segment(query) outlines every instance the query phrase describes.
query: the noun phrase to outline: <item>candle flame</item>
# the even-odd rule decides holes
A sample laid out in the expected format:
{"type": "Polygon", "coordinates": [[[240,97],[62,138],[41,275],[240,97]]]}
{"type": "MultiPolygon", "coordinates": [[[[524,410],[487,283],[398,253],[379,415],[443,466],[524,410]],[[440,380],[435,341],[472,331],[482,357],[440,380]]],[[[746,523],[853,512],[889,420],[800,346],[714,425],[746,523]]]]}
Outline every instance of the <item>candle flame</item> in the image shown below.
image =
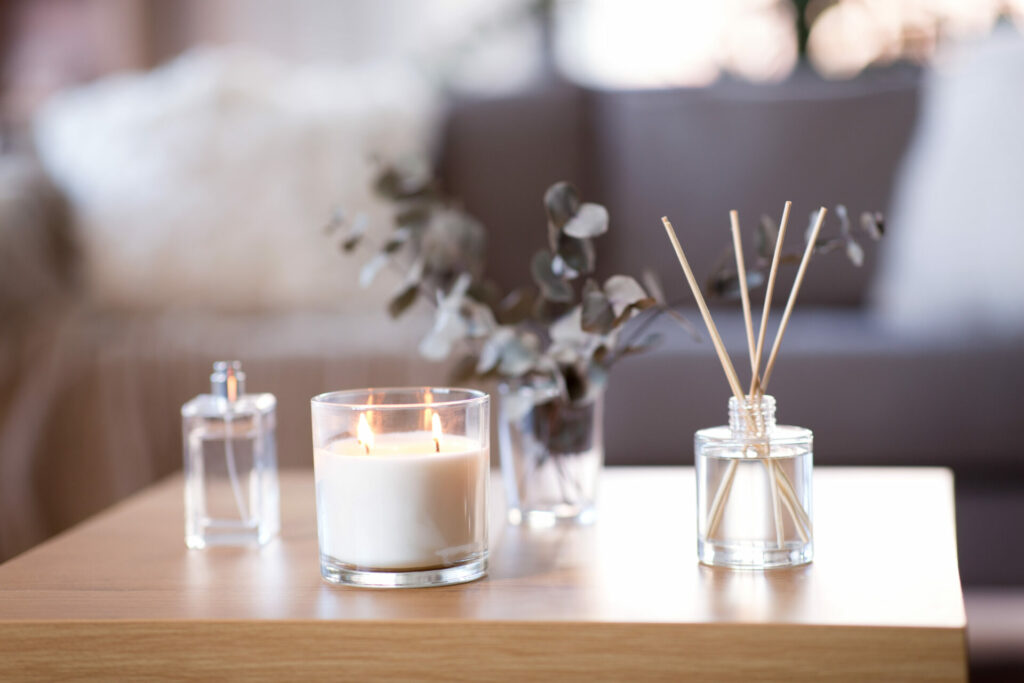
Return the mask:
{"type": "Polygon", "coordinates": [[[442,428],[439,416],[436,412],[432,412],[431,423],[436,452],[440,452],[440,445],[439,441],[442,434],[442,428]]]}
{"type": "MultiPolygon", "coordinates": [[[[424,414],[424,428],[430,428],[431,424],[431,418],[433,411],[428,408],[424,414]]],[[[433,403],[433,394],[430,389],[426,389],[424,393],[424,403],[428,404],[428,405],[433,403]]]]}
{"type": "Polygon", "coordinates": [[[369,455],[373,444],[374,435],[368,423],[365,413],[360,413],[357,429],[357,436],[359,443],[363,445],[367,455],[369,455]]]}

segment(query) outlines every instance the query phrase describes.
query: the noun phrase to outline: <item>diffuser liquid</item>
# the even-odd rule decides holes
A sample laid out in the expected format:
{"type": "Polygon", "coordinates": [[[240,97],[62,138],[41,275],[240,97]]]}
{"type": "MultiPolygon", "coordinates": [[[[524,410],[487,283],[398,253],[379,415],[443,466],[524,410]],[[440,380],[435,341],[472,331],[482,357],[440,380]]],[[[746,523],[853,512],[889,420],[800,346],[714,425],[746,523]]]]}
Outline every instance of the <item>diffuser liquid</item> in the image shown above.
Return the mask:
{"type": "Polygon", "coordinates": [[[697,457],[698,490],[704,492],[698,506],[698,553],[700,561],[710,564],[744,567],[772,567],[802,564],[810,561],[813,548],[809,537],[805,540],[789,507],[795,507],[792,500],[782,501],[783,491],[789,488],[805,510],[810,508],[810,479],[812,454],[808,451],[797,455],[774,455],[769,458],[752,457],[744,458],[707,456],[697,457]],[[714,498],[723,485],[728,486],[728,494],[711,529],[714,498]],[[776,523],[781,532],[777,534],[776,523]]]}

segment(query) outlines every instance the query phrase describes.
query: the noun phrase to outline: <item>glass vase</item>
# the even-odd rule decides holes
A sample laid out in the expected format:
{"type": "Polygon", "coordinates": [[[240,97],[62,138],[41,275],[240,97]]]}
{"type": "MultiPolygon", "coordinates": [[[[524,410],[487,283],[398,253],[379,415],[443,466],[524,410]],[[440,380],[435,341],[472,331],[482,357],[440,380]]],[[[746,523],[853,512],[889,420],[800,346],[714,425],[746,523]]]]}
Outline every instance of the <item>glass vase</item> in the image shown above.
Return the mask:
{"type": "Polygon", "coordinates": [[[698,536],[698,558],[704,564],[755,569],[793,566],[811,562],[813,553],[812,500],[813,434],[810,430],[799,427],[776,425],[776,404],[773,396],[746,398],[742,407],[735,397],[729,399],[729,424],[698,431],[695,436],[698,536]]]}
{"type": "Polygon", "coordinates": [[[595,503],[599,476],[604,460],[603,422],[604,386],[596,387],[585,397],[576,401],[567,400],[555,387],[537,386],[526,383],[504,383],[499,386],[499,436],[501,465],[510,523],[534,526],[550,526],[560,523],[591,523],[595,517],[595,503]]]}

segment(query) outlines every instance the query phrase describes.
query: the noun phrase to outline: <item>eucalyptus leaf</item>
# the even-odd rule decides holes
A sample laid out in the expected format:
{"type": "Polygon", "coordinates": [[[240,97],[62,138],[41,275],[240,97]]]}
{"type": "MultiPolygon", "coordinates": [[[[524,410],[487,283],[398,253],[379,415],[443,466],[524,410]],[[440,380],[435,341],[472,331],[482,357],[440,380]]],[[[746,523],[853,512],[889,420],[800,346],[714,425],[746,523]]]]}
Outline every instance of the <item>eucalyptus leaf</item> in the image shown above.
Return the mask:
{"type": "Polygon", "coordinates": [[[588,362],[600,346],[614,346],[615,331],[605,335],[589,332],[583,328],[582,304],[573,307],[570,311],[556,320],[548,327],[548,334],[551,340],[548,350],[548,355],[557,361],[561,366],[570,363],[588,362]]]}
{"type": "Polygon", "coordinates": [[[433,177],[429,164],[424,159],[408,159],[384,168],[379,173],[374,183],[374,190],[380,195],[387,198],[397,200],[421,197],[430,193],[432,189],[433,177]]]}
{"type": "Polygon", "coordinates": [[[565,235],[578,239],[592,238],[603,234],[608,231],[609,219],[608,211],[604,206],[593,203],[583,203],[575,215],[561,228],[565,235]]]}
{"type": "Polygon", "coordinates": [[[864,211],[860,217],[860,224],[862,229],[875,241],[880,240],[885,231],[885,223],[883,214],[879,212],[870,212],[864,211]]]}
{"type": "Polygon", "coordinates": [[[409,240],[411,232],[408,228],[399,228],[393,231],[383,246],[383,251],[392,255],[398,252],[409,240]]]}
{"type": "Polygon", "coordinates": [[[534,368],[539,356],[539,340],[534,334],[527,332],[515,336],[503,347],[499,364],[497,369],[500,374],[507,377],[520,377],[534,368]]]}
{"type": "Polygon", "coordinates": [[[579,191],[570,183],[562,181],[551,185],[544,195],[544,203],[550,224],[560,231],[577,213],[581,206],[579,191]]]}
{"type": "Polygon", "coordinates": [[[575,274],[573,278],[581,275],[588,275],[594,272],[596,260],[595,248],[589,239],[577,239],[563,235],[559,241],[557,254],[575,274]]]}
{"type": "Polygon", "coordinates": [[[572,280],[579,277],[580,273],[566,262],[561,255],[556,253],[552,260],[551,270],[557,277],[572,280]]]}
{"type": "Polygon", "coordinates": [[[425,265],[423,258],[419,257],[412,262],[405,274],[403,285],[408,286],[414,285],[418,286],[422,283],[424,275],[425,265]]]}
{"type": "MultiPolygon", "coordinates": [[[[838,250],[845,247],[847,241],[842,238],[819,238],[815,244],[814,249],[814,253],[824,255],[838,250]]],[[[795,262],[799,263],[800,258],[799,256],[795,262]]]]}
{"type": "Polygon", "coordinates": [[[466,327],[465,335],[470,338],[480,338],[491,334],[497,326],[496,320],[490,307],[465,296],[459,308],[466,327]]]}
{"type": "Polygon", "coordinates": [[[454,343],[466,337],[470,331],[470,327],[462,312],[466,292],[471,282],[471,277],[467,274],[460,275],[448,293],[439,295],[437,308],[433,327],[419,345],[420,354],[431,360],[442,360],[448,356],[454,343]]]}
{"type": "Polygon", "coordinates": [[[351,252],[356,248],[362,239],[366,232],[369,224],[369,218],[365,212],[359,212],[355,217],[342,243],[342,249],[346,252],[351,252]]]}
{"type": "Polygon", "coordinates": [[[857,267],[862,267],[864,260],[864,253],[863,249],[856,241],[851,238],[846,241],[845,248],[846,257],[857,267]]]}
{"type": "Polygon", "coordinates": [[[840,234],[845,237],[850,236],[851,232],[849,216],[846,207],[842,203],[835,206],[835,214],[840,222],[840,234]]]}
{"type": "Polygon", "coordinates": [[[531,262],[531,272],[534,280],[545,299],[556,302],[570,302],[573,297],[573,290],[566,281],[556,276],[552,269],[553,255],[544,249],[536,253],[531,262]]]}
{"type": "Polygon", "coordinates": [[[500,327],[486,340],[480,351],[475,370],[477,374],[485,374],[496,368],[502,356],[505,346],[513,340],[515,335],[514,330],[510,327],[500,327]]]}
{"type": "Polygon", "coordinates": [[[414,284],[408,284],[403,287],[396,296],[391,299],[388,304],[388,312],[392,318],[397,318],[409,308],[413,305],[419,292],[418,285],[414,284]]]}
{"type": "Polygon", "coordinates": [[[359,286],[364,289],[369,287],[381,269],[386,266],[390,259],[389,255],[383,252],[378,252],[360,269],[359,278],[359,286]]]}
{"type": "Polygon", "coordinates": [[[614,321],[612,327],[613,331],[622,326],[627,321],[639,312],[658,305],[653,298],[647,298],[636,302],[627,307],[614,321]]]}
{"type": "Polygon", "coordinates": [[[345,211],[339,208],[335,208],[331,213],[330,217],[324,226],[323,230],[326,235],[332,235],[345,223],[345,211]]]}
{"type": "Polygon", "coordinates": [[[605,282],[603,290],[613,309],[615,316],[621,316],[628,308],[644,302],[655,303],[648,295],[640,284],[632,277],[624,275],[614,275],[605,282]]]}

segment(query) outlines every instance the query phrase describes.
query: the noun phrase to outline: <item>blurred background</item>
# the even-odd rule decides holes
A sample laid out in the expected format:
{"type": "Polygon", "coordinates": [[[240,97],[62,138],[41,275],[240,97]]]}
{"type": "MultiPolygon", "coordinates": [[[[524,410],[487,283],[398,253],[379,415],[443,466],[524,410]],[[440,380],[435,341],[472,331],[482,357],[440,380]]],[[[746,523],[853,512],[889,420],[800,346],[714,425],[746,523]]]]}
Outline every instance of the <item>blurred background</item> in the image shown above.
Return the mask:
{"type": "MultiPolygon", "coordinates": [[[[12,556],[181,466],[180,405],[205,389],[212,360],[243,359],[251,390],[277,394],[279,459],[284,467],[310,465],[309,396],[341,387],[444,383],[449,368],[418,357],[414,349],[431,324],[427,310],[393,322],[384,311],[390,287],[358,288],[359,260],[346,257],[324,227],[338,208],[361,215],[372,239],[390,227],[391,211],[370,189],[380,163],[402,157],[429,160],[445,190],[488,227],[488,269],[502,287],[526,284],[530,256],[547,241],[543,191],[556,180],[569,180],[611,212],[611,231],[596,242],[601,273],[657,271],[671,300],[688,296],[658,221],[670,215],[701,278],[709,275],[729,240],[727,210],[738,209],[747,235],[764,214],[778,220],[784,200],[793,200],[795,235],[819,204],[886,213],[886,235],[856,267],[838,253],[812,262],[773,382],[782,420],[814,429],[818,465],[945,465],[956,473],[959,545],[975,680],[1020,680],[1024,666],[1024,456],[1019,390],[1024,384],[1024,0],[420,0],[273,2],[269,0],[7,0],[0,9],[0,561],[12,556]]],[[[726,390],[710,346],[671,329],[663,346],[616,369],[608,399],[607,462],[617,465],[689,464],[693,430],[725,421],[726,390]]],[[[723,302],[716,314],[735,359],[745,352],[736,305],[723,302]]]]}

